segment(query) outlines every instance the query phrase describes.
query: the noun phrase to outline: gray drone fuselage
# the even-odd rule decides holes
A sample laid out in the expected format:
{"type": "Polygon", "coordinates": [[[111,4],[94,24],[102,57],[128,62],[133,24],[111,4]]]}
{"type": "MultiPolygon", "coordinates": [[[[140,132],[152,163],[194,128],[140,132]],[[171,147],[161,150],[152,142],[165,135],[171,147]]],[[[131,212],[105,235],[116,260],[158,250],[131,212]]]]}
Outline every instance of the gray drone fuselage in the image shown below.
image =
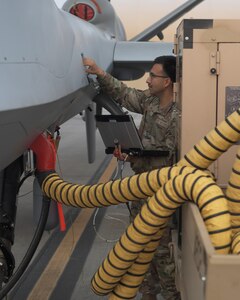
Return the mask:
{"type": "MultiPolygon", "coordinates": [[[[58,8],[53,0],[2,0],[0,6],[0,35],[1,39],[0,56],[0,80],[1,84],[0,97],[0,171],[8,165],[25,151],[37,135],[47,129],[60,125],[75,115],[86,109],[90,105],[97,92],[89,82],[82,61],[81,54],[93,58],[100,67],[122,80],[129,80],[141,77],[150,67],[151,63],[156,56],[167,54],[172,54],[172,43],[126,41],[125,31],[122,24],[108,0],[97,0],[100,10],[89,0],[76,1],[70,0],[65,3],[62,10],[58,8]],[[69,9],[75,4],[80,2],[90,5],[96,13],[92,21],[87,22],[69,13],[69,9]]],[[[197,2],[197,0],[189,0],[189,2],[197,2]]]]}

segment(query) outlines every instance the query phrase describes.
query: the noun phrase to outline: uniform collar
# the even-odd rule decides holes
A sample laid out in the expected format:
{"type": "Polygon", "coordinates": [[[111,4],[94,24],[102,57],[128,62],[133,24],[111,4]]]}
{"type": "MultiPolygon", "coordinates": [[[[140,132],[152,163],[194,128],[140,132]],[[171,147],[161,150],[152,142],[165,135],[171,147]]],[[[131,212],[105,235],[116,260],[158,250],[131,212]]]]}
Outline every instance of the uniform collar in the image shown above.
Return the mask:
{"type": "Polygon", "coordinates": [[[172,100],[171,102],[163,107],[160,107],[160,103],[158,106],[158,110],[161,114],[165,115],[169,113],[169,112],[172,108],[174,104],[174,103],[172,100]]]}

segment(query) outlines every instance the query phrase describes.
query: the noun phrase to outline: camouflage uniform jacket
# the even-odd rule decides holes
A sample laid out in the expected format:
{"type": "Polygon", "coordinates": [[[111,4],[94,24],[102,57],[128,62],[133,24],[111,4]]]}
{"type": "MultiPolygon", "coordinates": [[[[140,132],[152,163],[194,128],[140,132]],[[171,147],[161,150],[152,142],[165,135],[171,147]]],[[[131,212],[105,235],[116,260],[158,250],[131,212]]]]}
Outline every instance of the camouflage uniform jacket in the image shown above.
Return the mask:
{"type": "Polygon", "coordinates": [[[98,78],[99,84],[103,91],[107,93],[110,97],[128,110],[143,115],[139,129],[139,132],[144,148],[148,150],[169,150],[171,154],[167,157],[135,157],[131,158],[131,168],[137,173],[143,172],[171,165],[173,164],[173,154],[176,148],[178,134],[177,133],[177,117],[178,110],[175,103],[172,102],[171,104],[164,108],[159,108],[160,101],[158,97],[152,96],[148,90],[143,91],[128,87],[128,86],[108,74],[106,74],[104,78],[98,78]]]}

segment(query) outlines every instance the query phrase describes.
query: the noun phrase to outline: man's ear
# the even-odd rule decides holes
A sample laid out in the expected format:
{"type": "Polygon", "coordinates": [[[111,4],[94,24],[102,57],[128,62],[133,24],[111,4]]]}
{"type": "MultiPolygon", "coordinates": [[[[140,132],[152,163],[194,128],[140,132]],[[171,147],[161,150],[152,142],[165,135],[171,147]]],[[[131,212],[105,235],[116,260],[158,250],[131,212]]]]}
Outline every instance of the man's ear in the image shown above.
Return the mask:
{"type": "Polygon", "coordinates": [[[172,82],[170,78],[169,77],[165,79],[165,87],[169,87],[167,86],[172,85],[172,82]]]}

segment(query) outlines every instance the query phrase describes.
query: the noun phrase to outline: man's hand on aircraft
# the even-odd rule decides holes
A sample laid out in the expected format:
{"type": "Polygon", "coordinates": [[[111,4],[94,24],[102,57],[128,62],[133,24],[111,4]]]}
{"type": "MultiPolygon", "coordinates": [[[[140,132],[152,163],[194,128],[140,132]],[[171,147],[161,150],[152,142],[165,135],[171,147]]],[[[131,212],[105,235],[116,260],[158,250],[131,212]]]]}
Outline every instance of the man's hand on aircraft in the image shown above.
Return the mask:
{"type": "Polygon", "coordinates": [[[122,153],[120,149],[116,148],[115,149],[113,152],[114,158],[115,156],[118,160],[123,161],[127,161],[128,155],[126,153],[122,153]]]}
{"type": "Polygon", "coordinates": [[[87,57],[83,57],[83,64],[86,68],[86,73],[91,74],[97,75],[99,77],[104,77],[106,73],[105,72],[104,70],[99,67],[93,59],[87,57]]]}

